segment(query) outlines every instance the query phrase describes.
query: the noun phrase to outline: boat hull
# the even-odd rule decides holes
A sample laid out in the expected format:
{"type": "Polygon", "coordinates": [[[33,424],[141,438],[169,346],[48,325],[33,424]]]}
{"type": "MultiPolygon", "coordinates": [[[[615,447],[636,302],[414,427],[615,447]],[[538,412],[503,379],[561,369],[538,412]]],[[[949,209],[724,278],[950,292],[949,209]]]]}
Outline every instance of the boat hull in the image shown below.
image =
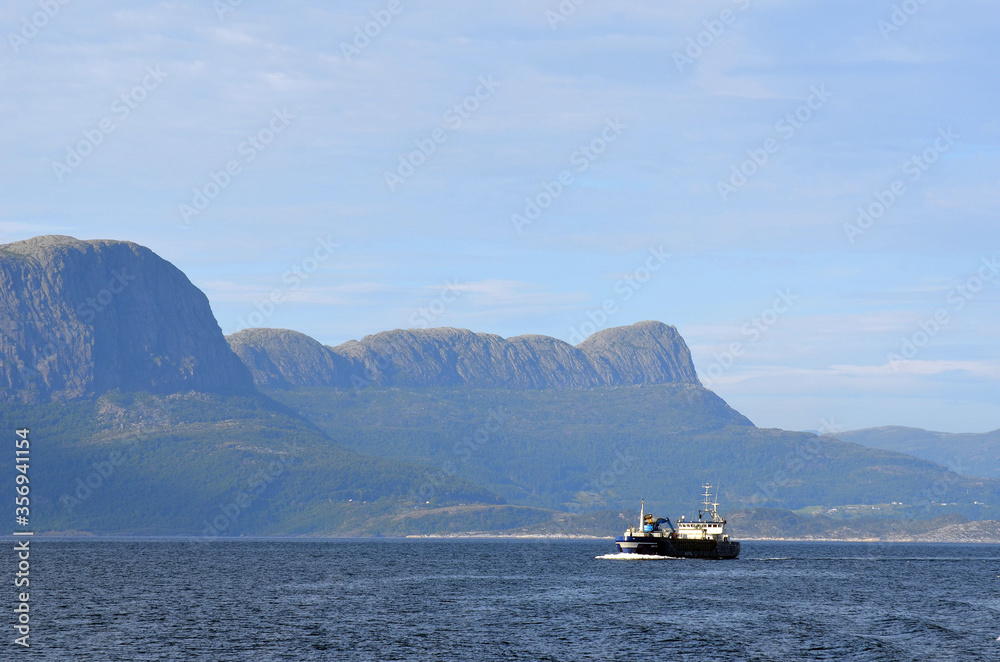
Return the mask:
{"type": "Polygon", "coordinates": [[[740,543],[732,541],[698,540],[652,536],[620,536],[616,538],[616,546],[619,553],[687,558],[732,559],[737,558],[740,552],[740,543]]]}

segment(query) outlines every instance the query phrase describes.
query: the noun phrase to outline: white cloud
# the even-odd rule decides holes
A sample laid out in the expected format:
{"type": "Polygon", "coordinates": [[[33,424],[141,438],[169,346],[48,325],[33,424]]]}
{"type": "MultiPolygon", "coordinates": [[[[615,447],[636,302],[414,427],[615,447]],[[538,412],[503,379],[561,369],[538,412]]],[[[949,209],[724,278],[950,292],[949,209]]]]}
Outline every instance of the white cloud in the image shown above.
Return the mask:
{"type": "Polygon", "coordinates": [[[836,365],[830,366],[829,373],[833,375],[842,374],[852,376],[878,376],[894,378],[901,375],[912,375],[929,376],[957,372],[962,372],[973,376],[996,380],[1000,380],[1000,361],[985,360],[981,361],[925,360],[912,359],[888,363],[876,366],[852,365],[836,365]]]}
{"type": "Polygon", "coordinates": [[[280,294],[284,302],[290,303],[332,306],[341,306],[356,305],[359,298],[386,292],[390,289],[382,283],[357,282],[341,285],[311,285],[308,280],[299,280],[297,286],[293,288],[289,284],[257,285],[244,282],[222,281],[204,281],[200,286],[213,303],[242,303],[251,304],[268,299],[272,293],[276,292],[280,294]]]}
{"type": "MultiPolygon", "coordinates": [[[[460,282],[452,286],[456,291],[471,295],[466,299],[476,306],[491,308],[495,307],[518,308],[530,307],[534,308],[551,306],[558,308],[564,308],[578,304],[586,299],[583,295],[572,293],[555,293],[540,285],[516,280],[489,279],[480,281],[460,282]]],[[[427,289],[440,289],[440,286],[427,286],[427,289]]]]}

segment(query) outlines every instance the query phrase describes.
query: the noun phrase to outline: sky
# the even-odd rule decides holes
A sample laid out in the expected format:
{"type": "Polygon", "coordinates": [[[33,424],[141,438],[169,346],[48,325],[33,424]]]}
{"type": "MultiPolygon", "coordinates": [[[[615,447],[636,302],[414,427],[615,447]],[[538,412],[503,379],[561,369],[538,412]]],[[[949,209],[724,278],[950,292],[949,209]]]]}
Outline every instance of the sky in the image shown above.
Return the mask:
{"type": "Polygon", "coordinates": [[[206,294],[225,334],[251,325],[295,329],[331,345],[392,328],[450,326],[509,336],[539,332],[574,343],[599,329],[655,319],[676,326],[689,345],[702,382],[761,427],[830,431],[897,424],[958,433],[1000,429],[1000,228],[1000,118],[998,104],[1000,11],[987,0],[846,0],[835,3],[770,0],[651,2],[387,0],[339,3],[214,0],[148,3],[0,0],[0,243],[46,234],[135,241],[175,264],[206,294]]]}

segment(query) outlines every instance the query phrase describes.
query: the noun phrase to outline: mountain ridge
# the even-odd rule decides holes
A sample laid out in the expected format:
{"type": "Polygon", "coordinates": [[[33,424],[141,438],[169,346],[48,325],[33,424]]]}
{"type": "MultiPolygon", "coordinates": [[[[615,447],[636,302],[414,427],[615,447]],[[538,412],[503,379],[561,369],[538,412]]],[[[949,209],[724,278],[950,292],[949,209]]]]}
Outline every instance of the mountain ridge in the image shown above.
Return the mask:
{"type": "Polygon", "coordinates": [[[646,384],[677,383],[700,385],[688,347],[675,327],[653,320],[599,331],[576,346],[548,336],[532,334],[503,338],[497,335],[447,327],[382,331],[331,348],[299,332],[285,329],[247,329],[226,337],[229,343],[253,375],[257,386],[277,388],[308,387],[358,387],[369,386],[507,388],[519,389],[576,388],[646,384]]]}
{"type": "Polygon", "coordinates": [[[1000,429],[982,433],[955,433],[939,432],[904,426],[881,426],[838,433],[832,435],[839,439],[863,445],[868,447],[902,452],[947,466],[957,473],[968,475],[977,475],[1000,479],[1000,429]]]}
{"type": "Polygon", "coordinates": [[[634,507],[639,498],[666,511],[688,502],[706,480],[724,484],[720,497],[732,506],[785,508],[852,518],[862,504],[893,517],[996,519],[1000,481],[959,476],[929,461],[803,433],[759,429],[698,381],[687,345],[674,327],[651,321],[599,331],[576,346],[542,335],[500,336],[450,328],[386,331],[330,348],[296,331],[255,329],[224,338],[205,296],[173,265],[136,243],[51,236],[0,246],[0,418],[8,428],[27,427],[46,443],[31,448],[44,477],[34,493],[40,530],[144,534],[267,535],[382,533],[379,522],[390,521],[392,533],[469,530],[471,516],[484,530],[525,526],[550,516],[634,507]]]}

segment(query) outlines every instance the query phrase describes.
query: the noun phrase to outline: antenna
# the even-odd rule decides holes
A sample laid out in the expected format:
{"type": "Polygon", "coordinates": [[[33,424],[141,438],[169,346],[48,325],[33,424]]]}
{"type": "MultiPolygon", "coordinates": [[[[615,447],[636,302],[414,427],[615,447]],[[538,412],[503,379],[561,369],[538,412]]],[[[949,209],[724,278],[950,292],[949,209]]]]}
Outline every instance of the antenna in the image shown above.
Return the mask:
{"type": "Polygon", "coordinates": [[[710,491],[711,485],[707,483],[703,485],[704,492],[703,499],[704,511],[699,510],[699,521],[702,521],[702,517],[703,511],[706,515],[711,512],[710,508],[711,504],[711,493],[710,491]]]}

